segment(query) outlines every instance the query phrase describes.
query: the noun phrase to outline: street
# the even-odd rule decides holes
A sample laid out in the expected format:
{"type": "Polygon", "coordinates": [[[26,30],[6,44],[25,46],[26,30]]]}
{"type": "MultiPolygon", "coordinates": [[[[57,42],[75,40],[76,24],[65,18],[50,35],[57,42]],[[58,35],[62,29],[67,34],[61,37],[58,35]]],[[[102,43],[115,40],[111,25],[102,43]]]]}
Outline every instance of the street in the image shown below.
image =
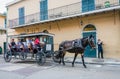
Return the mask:
{"type": "Polygon", "coordinates": [[[51,59],[50,61],[49,58],[44,66],[38,66],[35,61],[25,60],[27,61],[22,61],[18,59],[13,59],[10,63],[6,63],[3,58],[2,56],[0,59],[0,79],[49,79],[47,78],[54,79],[119,79],[120,77],[120,65],[113,65],[107,64],[109,65],[105,64],[106,65],[102,64],[86,64],[87,66],[87,68],[85,69],[82,64],[77,63],[76,62],[75,67],[72,67],[71,63],[66,63],[66,64],[64,67],[61,63],[60,65],[56,63],[54,63],[51,59]]]}

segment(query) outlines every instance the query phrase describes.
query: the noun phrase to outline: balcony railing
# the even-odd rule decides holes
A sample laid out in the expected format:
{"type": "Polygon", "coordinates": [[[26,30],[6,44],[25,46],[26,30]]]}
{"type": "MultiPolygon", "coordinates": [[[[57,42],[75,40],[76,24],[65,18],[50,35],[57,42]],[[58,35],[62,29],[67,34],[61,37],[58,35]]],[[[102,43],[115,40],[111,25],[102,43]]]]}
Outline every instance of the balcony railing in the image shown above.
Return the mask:
{"type": "Polygon", "coordinates": [[[14,20],[9,20],[9,27],[11,28],[15,28],[19,26],[24,26],[28,24],[28,25],[34,23],[32,24],[36,23],[43,22],[47,20],[51,21],[50,20],[59,18],[69,16],[83,13],[93,11],[107,8],[119,6],[120,4],[119,0],[95,0],[94,5],[90,4],[92,5],[87,5],[91,3],[89,3],[83,6],[82,4],[83,2],[84,1],[76,3],[60,7],[52,9],[49,10],[42,13],[44,15],[39,14],[42,12],[39,12],[34,14],[28,15],[20,18],[12,19],[14,20]],[[45,18],[43,19],[41,19],[41,16],[45,18]],[[20,22],[20,20],[23,21],[25,22],[20,22]],[[84,9],[86,10],[83,10],[84,9]],[[47,12],[49,13],[46,13],[47,12]]]}
{"type": "Polygon", "coordinates": [[[6,28],[1,25],[0,26],[0,30],[6,30],[6,28]]]}

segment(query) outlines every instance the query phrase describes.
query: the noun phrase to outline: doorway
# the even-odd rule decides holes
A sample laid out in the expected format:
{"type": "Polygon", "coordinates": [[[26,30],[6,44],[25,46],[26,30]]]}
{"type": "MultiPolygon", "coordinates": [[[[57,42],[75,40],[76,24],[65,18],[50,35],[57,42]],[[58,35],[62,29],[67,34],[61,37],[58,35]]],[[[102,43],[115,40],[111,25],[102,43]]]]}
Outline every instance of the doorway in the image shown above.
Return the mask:
{"type": "MultiPolygon", "coordinates": [[[[86,25],[83,29],[83,32],[82,33],[83,37],[87,37],[91,35],[95,36],[94,37],[95,43],[96,45],[96,27],[94,25],[90,24],[86,25]]],[[[84,56],[87,57],[96,58],[97,56],[97,50],[96,49],[92,50],[90,46],[88,45],[85,50],[84,52],[84,56]]]]}

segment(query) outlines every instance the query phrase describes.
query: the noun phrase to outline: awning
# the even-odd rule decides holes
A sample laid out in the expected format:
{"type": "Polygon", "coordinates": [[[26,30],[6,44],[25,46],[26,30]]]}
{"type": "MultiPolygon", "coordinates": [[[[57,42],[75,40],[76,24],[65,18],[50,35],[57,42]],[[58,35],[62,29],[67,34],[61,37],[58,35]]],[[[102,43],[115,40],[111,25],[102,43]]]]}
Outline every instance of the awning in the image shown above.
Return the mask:
{"type": "Polygon", "coordinates": [[[40,33],[29,34],[25,34],[13,35],[9,35],[8,37],[14,38],[27,37],[40,36],[53,36],[51,37],[55,36],[55,34],[47,33],[40,32],[40,33]]]}

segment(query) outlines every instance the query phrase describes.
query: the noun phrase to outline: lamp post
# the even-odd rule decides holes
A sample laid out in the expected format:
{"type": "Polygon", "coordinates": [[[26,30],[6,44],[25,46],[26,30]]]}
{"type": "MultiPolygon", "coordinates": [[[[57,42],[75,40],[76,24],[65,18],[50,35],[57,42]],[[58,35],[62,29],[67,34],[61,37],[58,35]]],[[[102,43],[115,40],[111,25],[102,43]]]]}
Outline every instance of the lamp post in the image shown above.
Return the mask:
{"type": "MultiPolygon", "coordinates": [[[[8,23],[7,14],[6,12],[6,26],[5,24],[6,30],[6,46],[5,53],[7,51],[8,47],[8,25],[7,27],[8,23]]],[[[8,12],[8,7],[7,10],[8,12]]]]}

